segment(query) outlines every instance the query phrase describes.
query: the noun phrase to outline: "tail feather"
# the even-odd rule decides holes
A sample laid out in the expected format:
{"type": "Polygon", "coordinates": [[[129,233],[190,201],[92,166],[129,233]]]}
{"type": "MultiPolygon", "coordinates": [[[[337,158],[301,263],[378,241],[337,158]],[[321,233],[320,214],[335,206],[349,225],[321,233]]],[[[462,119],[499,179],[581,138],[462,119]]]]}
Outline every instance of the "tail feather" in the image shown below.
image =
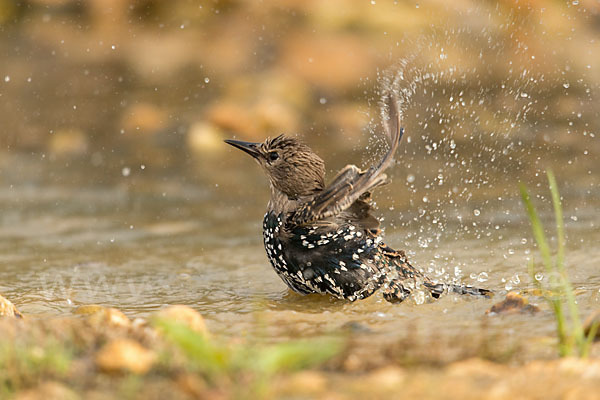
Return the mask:
{"type": "Polygon", "coordinates": [[[425,284],[425,285],[431,293],[432,297],[437,298],[441,297],[445,292],[458,294],[463,295],[467,295],[478,296],[487,298],[491,298],[493,296],[493,292],[491,290],[479,288],[467,285],[462,285],[439,283],[437,284],[425,284]]]}
{"type": "Polygon", "coordinates": [[[419,287],[423,287],[428,290],[432,298],[439,299],[444,293],[451,293],[489,298],[493,297],[493,292],[489,290],[462,284],[433,283],[432,281],[409,263],[403,251],[397,251],[385,246],[382,253],[390,260],[389,268],[384,276],[383,286],[383,295],[386,300],[393,303],[399,303],[410,297],[413,291],[419,287]]]}

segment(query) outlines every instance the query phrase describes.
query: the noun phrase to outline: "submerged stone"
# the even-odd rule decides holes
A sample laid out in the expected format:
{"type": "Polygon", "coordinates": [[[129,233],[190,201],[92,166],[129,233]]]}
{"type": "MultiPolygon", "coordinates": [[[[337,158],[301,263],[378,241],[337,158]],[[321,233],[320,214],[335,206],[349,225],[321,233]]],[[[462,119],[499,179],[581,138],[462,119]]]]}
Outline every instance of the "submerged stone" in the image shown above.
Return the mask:
{"type": "Polygon", "coordinates": [[[109,308],[98,305],[83,305],[75,309],[74,313],[80,315],[88,316],[88,320],[94,325],[99,324],[97,325],[118,326],[127,327],[131,325],[131,321],[126,315],[116,308],[109,308]]]}
{"type": "Polygon", "coordinates": [[[524,313],[528,313],[532,314],[540,311],[539,307],[529,304],[527,299],[519,294],[514,292],[509,292],[504,300],[500,302],[493,305],[490,309],[485,312],[488,314],[505,314],[524,313]]]}

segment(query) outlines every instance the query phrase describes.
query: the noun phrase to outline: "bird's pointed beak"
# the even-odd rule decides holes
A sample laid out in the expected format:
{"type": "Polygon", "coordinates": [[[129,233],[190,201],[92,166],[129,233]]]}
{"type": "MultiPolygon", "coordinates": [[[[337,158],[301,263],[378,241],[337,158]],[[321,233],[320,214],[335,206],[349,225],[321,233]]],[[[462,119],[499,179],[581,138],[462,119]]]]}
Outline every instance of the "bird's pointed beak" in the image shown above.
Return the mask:
{"type": "Polygon", "coordinates": [[[250,155],[254,158],[258,158],[261,154],[258,150],[260,143],[256,143],[233,140],[227,139],[229,140],[224,140],[224,142],[245,152],[250,155]]]}

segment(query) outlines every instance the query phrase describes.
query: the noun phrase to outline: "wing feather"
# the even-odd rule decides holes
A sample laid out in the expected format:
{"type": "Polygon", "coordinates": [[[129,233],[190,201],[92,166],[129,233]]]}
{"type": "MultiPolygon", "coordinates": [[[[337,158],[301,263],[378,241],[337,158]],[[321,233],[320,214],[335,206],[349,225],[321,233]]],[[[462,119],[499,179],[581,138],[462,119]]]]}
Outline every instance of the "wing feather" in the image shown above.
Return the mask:
{"type": "Polygon", "coordinates": [[[327,187],[302,205],[295,214],[293,218],[296,224],[308,224],[337,215],[347,209],[365,193],[376,187],[386,183],[388,178],[383,172],[391,164],[404,130],[400,126],[397,100],[393,93],[389,93],[385,101],[387,109],[387,115],[383,122],[384,130],[390,142],[390,148],[377,166],[373,166],[364,171],[353,165],[348,165],[341,170],[327,187]]]}

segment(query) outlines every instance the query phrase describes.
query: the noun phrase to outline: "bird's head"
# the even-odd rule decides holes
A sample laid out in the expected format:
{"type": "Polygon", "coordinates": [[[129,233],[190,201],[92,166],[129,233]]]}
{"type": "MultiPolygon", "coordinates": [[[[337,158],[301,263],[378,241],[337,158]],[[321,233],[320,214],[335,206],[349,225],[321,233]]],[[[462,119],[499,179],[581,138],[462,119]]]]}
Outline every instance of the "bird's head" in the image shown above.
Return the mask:
{"type": "Polygon", "coordinates": [[[225,142],[251,155],[261,166],[268,177],[272,186],[285,194],[291,199],[312,194],[324,188],[324,176],[325,172],[323,160],[318,156],[306,145],[295,138],[281,135],[273,139],[268,139],[261,143],[255,143],[232,140],[225,140],[225,142]]]}

